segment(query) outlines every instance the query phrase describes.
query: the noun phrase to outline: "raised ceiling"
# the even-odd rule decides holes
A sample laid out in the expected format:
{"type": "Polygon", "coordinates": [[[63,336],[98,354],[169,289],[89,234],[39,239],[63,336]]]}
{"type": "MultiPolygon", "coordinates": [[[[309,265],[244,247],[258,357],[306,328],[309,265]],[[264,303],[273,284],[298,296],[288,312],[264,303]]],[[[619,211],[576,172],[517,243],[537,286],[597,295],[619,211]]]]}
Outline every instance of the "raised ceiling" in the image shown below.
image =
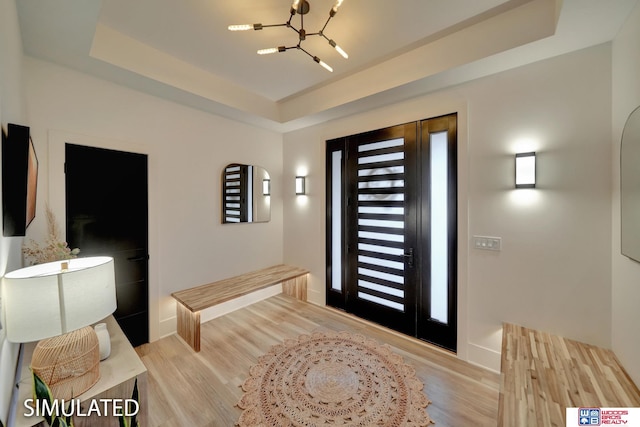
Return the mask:
{"type": "MultiPolygon", "coordinates": [[[[221,115],[281,131],[293,129],[422,93],[472,78],[607,41],[612,39],[638,0],[617,0],[613,2],[589,0],[346,0],[324,31],[350,54],[349,59],[343,59],[321,37],[309,37],[302,46],[334,67],[334,73],[328,72],[303,53],[295,50],[264,56],[256,55],[259,48],[297,44],[297,35],[289,28],[267,28],[261,31],[229,32],[227,25],[248,23],[277,24],[288,20],[291,0],[93,0],[21,0],[17,2],[25,54],[51,61],[155,95],[221,115]]],[[[335,0],[309,0],[312,10],[304,17],[306,30],[313,33],[322,27],[335,0]]],[[[299,26],[299,16],[295,16],[292,24],[299,26]]]]}

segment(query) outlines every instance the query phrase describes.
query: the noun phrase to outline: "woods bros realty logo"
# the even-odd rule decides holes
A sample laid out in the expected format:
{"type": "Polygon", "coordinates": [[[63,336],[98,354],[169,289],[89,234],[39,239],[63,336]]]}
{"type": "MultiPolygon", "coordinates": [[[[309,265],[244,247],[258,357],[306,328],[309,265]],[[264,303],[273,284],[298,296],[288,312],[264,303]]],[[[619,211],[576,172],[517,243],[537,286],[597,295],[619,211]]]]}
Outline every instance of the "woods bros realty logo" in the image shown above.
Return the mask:
{"type": "Polygon", "coordinates": [[[621,425],[633,427],[640,427],[640,408],[603,408],[584,407],[580,408],[566,408],[566,426],[594,426],[617,425],[621,425]]]}

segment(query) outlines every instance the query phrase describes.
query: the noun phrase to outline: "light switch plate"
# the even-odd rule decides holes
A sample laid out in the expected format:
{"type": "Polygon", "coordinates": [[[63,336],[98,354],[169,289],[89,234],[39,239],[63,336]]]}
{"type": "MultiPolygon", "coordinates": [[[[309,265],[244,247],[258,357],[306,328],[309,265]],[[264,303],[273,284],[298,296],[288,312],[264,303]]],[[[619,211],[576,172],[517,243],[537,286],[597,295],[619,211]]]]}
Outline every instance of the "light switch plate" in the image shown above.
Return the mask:
{"type": "Polygon", "coordinates": [[[501,251],[501,237],[481,236],[477,236],[473,235],[473,247],[476,249],[486,250],[501,251]]]}

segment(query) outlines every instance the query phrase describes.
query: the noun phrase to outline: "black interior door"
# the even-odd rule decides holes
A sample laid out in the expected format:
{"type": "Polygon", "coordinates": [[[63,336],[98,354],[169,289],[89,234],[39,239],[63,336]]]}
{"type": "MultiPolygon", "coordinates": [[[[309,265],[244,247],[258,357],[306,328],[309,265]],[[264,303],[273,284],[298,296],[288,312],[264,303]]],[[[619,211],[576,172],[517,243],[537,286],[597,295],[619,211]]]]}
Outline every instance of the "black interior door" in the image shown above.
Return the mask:
{"type": "Polygon", "coordinates": [[[114,258],[117,300],[117,309],[114,316],[132,344],[136,346],[149,341],[148,288],[148,192],[147,155],[83,146],[67,143],[65,149],[66,231],[70,247],[78,247],[81,251],[80,256],[108,255],[114,258]]]}

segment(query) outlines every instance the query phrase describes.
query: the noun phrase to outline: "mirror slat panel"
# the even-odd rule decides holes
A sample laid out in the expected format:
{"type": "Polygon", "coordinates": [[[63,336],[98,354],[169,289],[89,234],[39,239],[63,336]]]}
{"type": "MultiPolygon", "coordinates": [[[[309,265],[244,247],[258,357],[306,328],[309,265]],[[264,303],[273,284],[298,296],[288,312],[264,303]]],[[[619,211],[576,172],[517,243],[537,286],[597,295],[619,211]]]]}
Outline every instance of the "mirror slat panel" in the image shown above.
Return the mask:
{"type": "Polygon", "coordinates": [[[270,194],[264,194],[264,189],[270,187],[264,185],[264,181],[270,181],[269,173],[265,169],[258,166],[234,163],[227,166],[222,172],[222,223],[270,222],[270,194]]]}

